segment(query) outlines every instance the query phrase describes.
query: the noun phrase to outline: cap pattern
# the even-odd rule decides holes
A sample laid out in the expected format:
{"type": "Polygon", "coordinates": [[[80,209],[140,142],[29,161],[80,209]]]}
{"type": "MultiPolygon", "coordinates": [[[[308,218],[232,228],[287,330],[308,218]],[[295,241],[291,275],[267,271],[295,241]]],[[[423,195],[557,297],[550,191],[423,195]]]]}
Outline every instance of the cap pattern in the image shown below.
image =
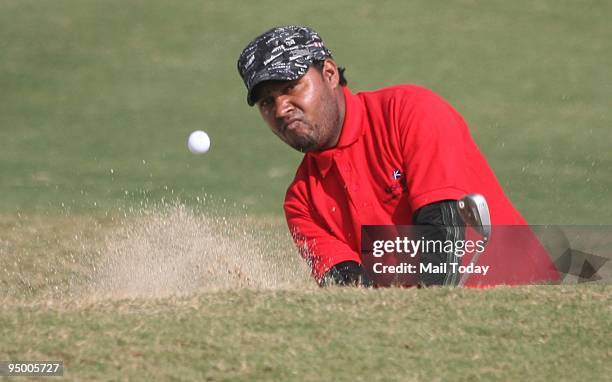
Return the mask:
{"type": "Polygon", "coordinates": [[[323,60],[331,57],[331,52],[325,47],[319,34],[310,28],[302,26],[284,26],[271,29],[254,39],[243,51],[238,59],[237,68],[248,90],[247,101],[250,106],[254,105],[253,90],[259,83],[269,80],[295,80],[301,78],[307,71],[312,62],[323,60]]]}

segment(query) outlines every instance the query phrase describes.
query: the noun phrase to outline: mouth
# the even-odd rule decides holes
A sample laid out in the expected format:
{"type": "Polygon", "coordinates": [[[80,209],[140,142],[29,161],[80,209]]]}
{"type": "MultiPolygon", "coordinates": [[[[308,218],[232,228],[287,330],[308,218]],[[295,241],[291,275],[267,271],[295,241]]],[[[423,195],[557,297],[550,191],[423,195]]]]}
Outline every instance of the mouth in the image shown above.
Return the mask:
{"type": "Polygon", "coordinates": [[[283,124],[282,128],[283,132],[291,131],[295,131],[303,122],[299,119],[298,118],[294,118],[289,120],[283,124]]]}

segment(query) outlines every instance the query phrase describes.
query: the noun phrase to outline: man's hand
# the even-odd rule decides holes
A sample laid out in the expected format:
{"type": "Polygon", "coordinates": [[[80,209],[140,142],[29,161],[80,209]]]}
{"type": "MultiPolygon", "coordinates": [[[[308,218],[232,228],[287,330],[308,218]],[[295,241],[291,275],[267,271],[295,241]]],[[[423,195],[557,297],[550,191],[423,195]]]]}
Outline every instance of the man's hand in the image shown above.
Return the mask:
{"type": "Polygon", "coordinates": [[[360,264],[354,261],[345,261],[335,265],[326,273],[320,282],[320,286],[323,287],[335,285],[336,286],[359,286],[370,287],[374,284],[366,276],[360,264]]]}

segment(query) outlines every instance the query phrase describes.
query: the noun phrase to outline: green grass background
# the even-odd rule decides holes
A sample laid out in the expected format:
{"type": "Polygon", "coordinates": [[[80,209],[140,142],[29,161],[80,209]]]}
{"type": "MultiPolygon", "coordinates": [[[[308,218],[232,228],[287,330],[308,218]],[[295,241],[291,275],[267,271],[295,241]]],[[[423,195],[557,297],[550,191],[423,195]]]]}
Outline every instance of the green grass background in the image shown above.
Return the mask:
{"type": "MultiPolygon", "coordinates": [[[[226,204],[228,213],[239,217],[247,210],[253,221],[264,220],[283,231],[282,199],[301,157],[267,131],[256,110],[245,105],[245,90],[235,68],[237,56],[250,39],[272,26],[296,23],[317,28],[346,72],[352,91],[368,90],[398,83],[412,83],[429,87],[451,102],[467,120],[475,138],[511,199],[532,224],[612,224],[609,196],[612,186],[612,49],[611,1],[347,1],[274,2],[270,1],[65,1],[3,0],[0,4],[0,333],[0,359],[65,359],[68,379],[83,380],[534,380],[605,380],[612,372],[610,286],[501,288],[493,290],[306,290],[205,292],[177,298],[87,301],[62,294],[75,277],[84,277],[100,253],[105,234],[117,224],[114,215],[176,197],[197,209],[203,196],[226,204]],[[186,136],[194,129],[205,129],[213,139],[210,153],[194,157],[186,148],[186,136]]],[[[287,256],[296,256],[287,238],[287,256]]]]}
{"type": "Polygon", "coordinates": [[[0,211],[56,210],[62,207],[89,210],[175,195],[188,199],[207,193],[248,207],[252,213],[282,216],[281,201],[301,157],[270,134],[256,111],[245,104],[245,90],[235,68],[237,55],[250,39],[273,25],[296,23],[311,25],[319,30],[340,64],[346,66],[349,85],[354,91],[372,89],[396,83],[414,83],[432,88],[453,104],[467,118],[474,136],[513,201],[533,224],[612,224],[612,209],[606,208],[612,181],[612,137],[608,132],[612,119],[612,54],[610,50],[612,3],[605,1],[446,1],[310,2],[294,3],[230,1],[17,1],[0,2],[0,194],[0,211]],[[208,130],[213,140],[211,152],[203,157],[192,156],[185,148],[186,136],[194,129],[208,130]]]}
{"type": "Polygon", "coordinates": [[[610,308],[610,288],[568,288],[533,287],[524,289],[503,288],[478,292],[443,289],[366,291],[360,290],[269,292],[251,291],[218,293],[150,301],[82,302],[75,304],[41,304],[21,306],[1,311],[6,355],[37,360],[52,355],[65,361],[67,376],[84,380],[132,380],[357,381],[494,381],[607,380],[612,370],[608,334],[612,323],[610,308]]]}

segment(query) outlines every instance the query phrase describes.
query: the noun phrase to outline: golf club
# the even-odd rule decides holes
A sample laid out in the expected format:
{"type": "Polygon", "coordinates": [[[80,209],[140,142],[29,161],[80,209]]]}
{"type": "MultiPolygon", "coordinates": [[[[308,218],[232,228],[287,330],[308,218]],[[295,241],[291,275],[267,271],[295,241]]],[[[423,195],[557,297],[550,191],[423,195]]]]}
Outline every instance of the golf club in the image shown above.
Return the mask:
{"type": "MultiPolygon", "coordinates": [[[[491,232],[491,227],[490,214],[486,200],[482,194],[467,194],[461,199],[457,201],[457,206],[460,214],[464,221],[466,226],[470,226],[483,236],[483,248],[490,238],[491,232]]],[[[484,247],[482,251],[476,251],[469,264],[472,265],[476,263],[484,250],[484,247]]],[[[464,286],[470,275],[469,273],[464,273],[461,278],[458,284],[459,287],[464,286]]]]}

